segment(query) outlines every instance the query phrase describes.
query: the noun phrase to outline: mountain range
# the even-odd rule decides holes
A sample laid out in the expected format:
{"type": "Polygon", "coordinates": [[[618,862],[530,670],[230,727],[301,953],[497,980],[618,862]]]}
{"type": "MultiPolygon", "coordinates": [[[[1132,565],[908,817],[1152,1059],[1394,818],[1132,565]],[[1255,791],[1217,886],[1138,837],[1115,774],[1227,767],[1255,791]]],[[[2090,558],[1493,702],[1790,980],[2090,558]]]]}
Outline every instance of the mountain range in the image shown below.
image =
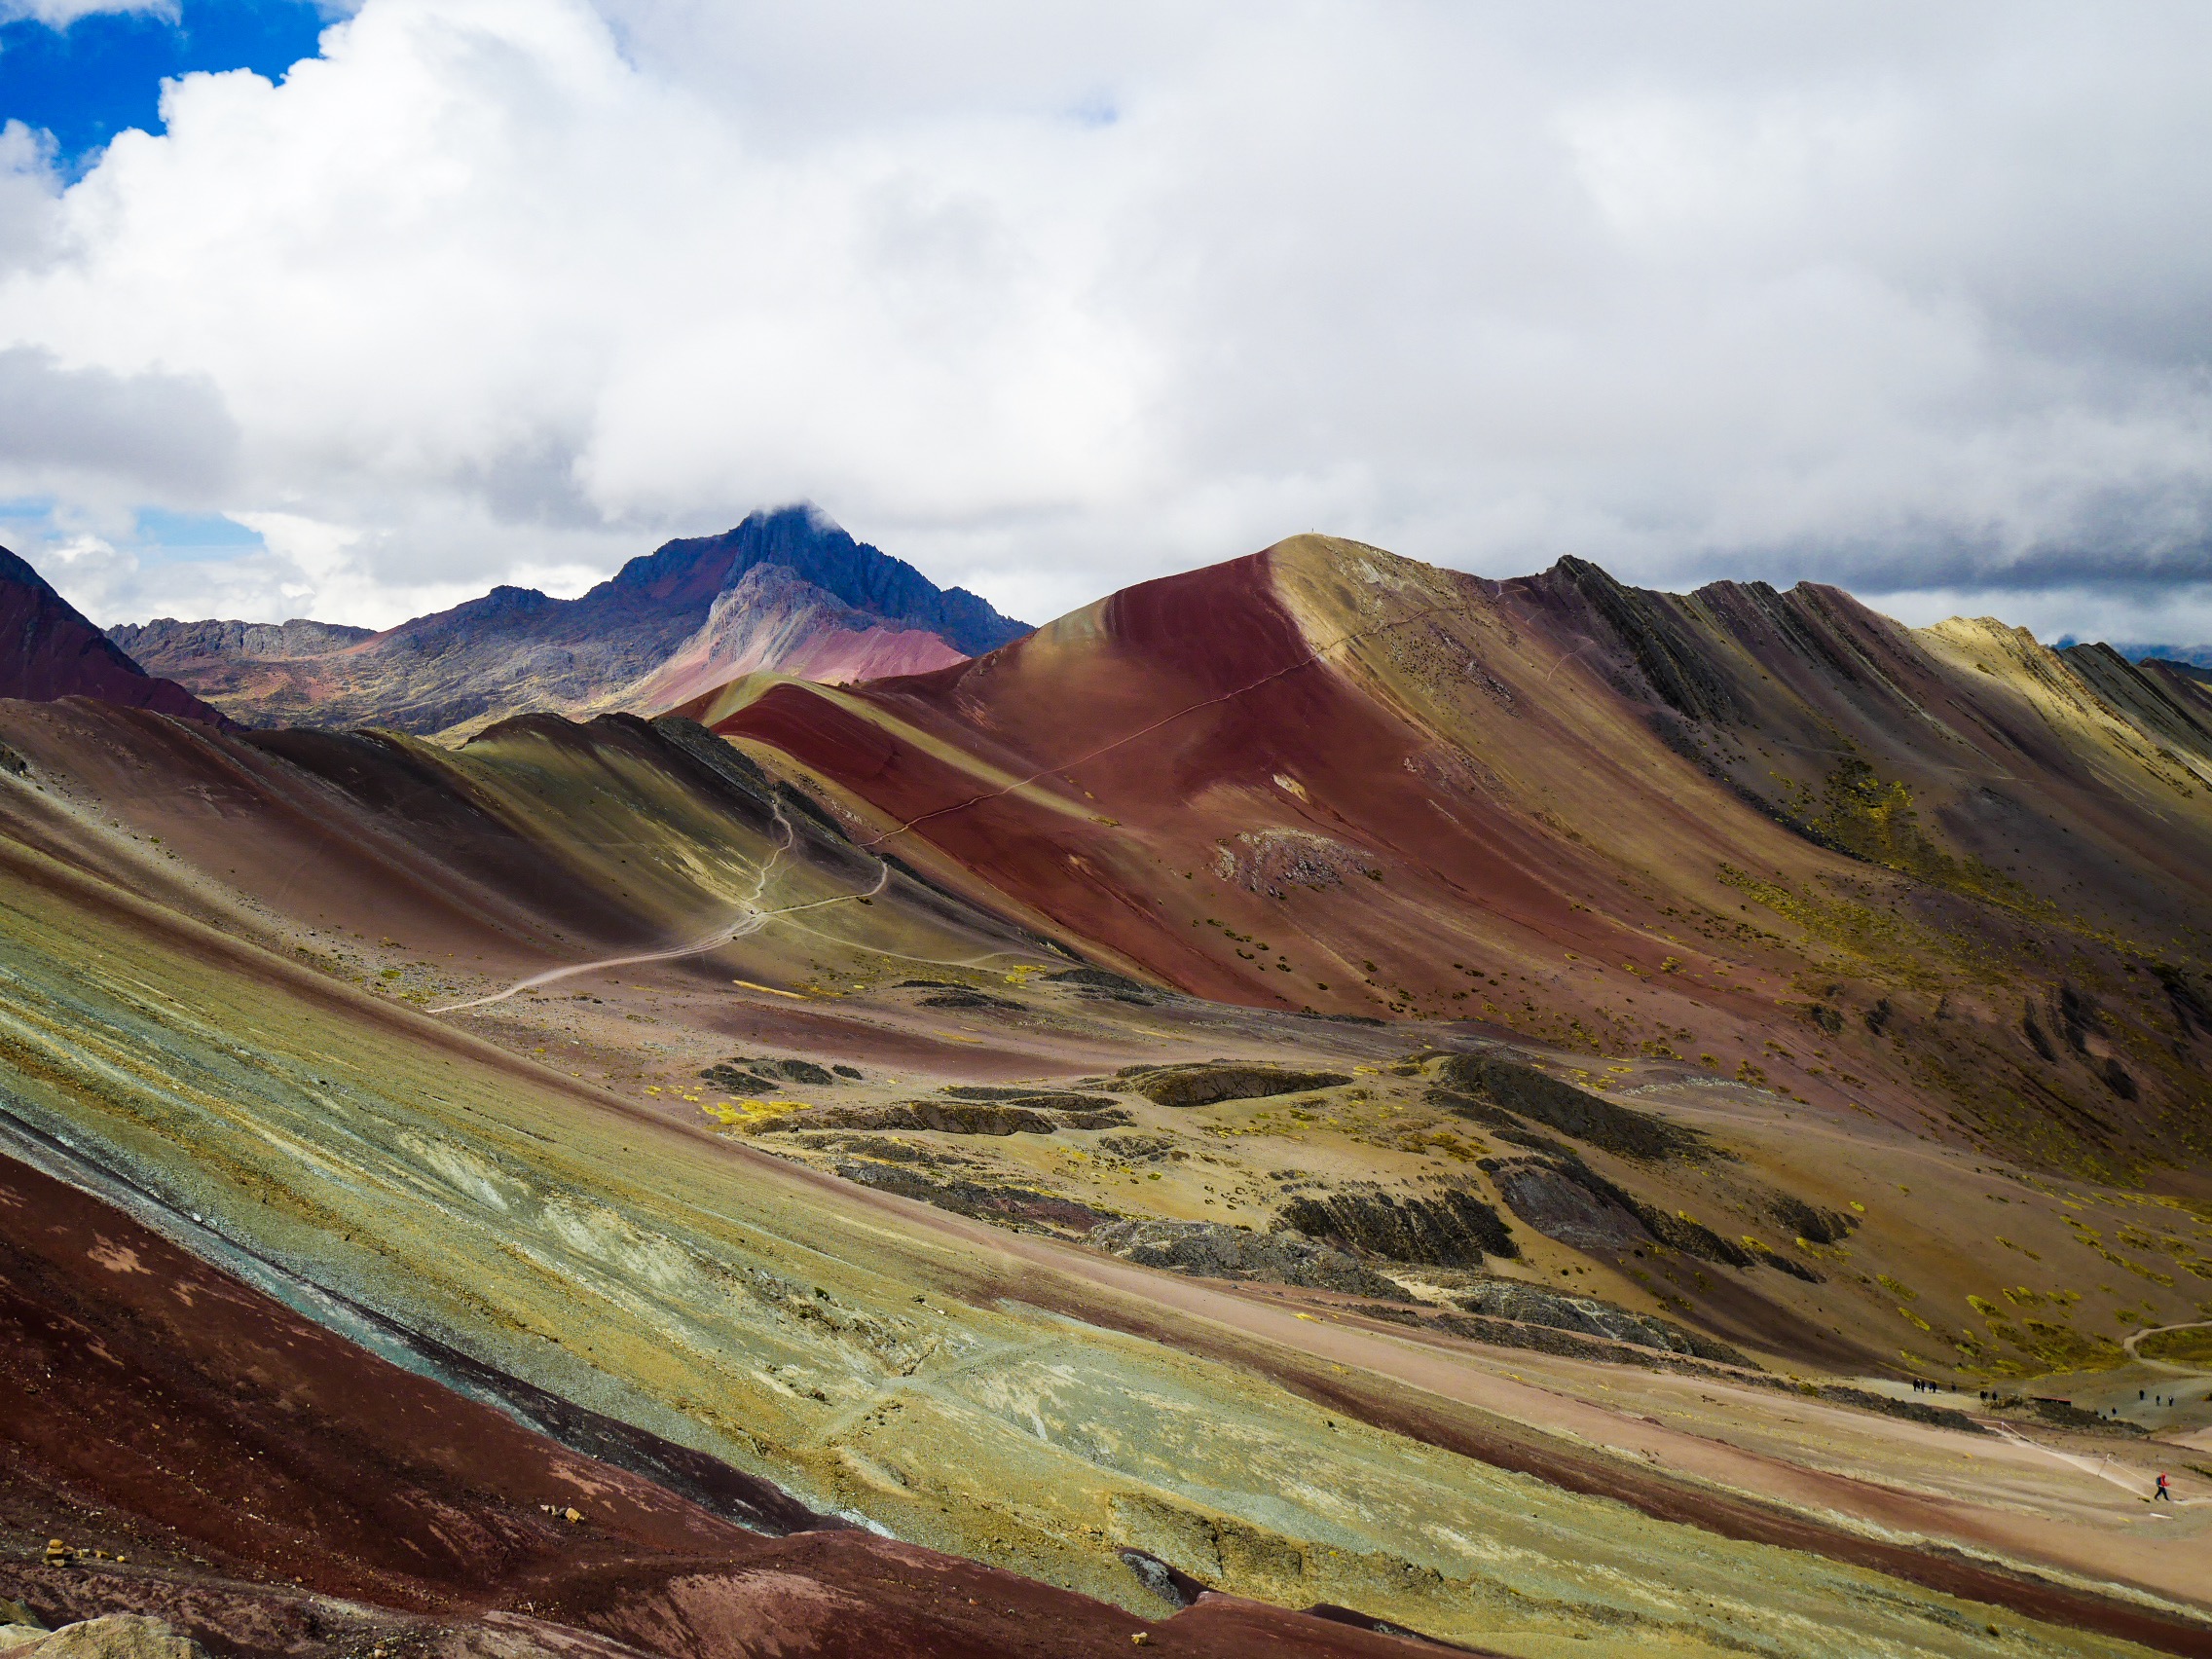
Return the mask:
{"type": "Polygon", "coordinates": [[[240,1655],[749,1659],[756,1653],[2212,1653],[2198,1532],[2212,1418],[2212,684],[2182,666],[1965,618],[1910,629],[1822,584],[1644,591],[1572,557],[1523,578],[1483,579],[1318,535],[1117,593],[1031,632],[932,588],[802,511],[640,559],[581,600],[489,599],[373,637],[316,624],[155,624],[144,667],[204,676],[206,703],[133,665],[23,567],[0,570],[13,653],[0,666],[0,1594],[42,1622],[144,1612],[240,1655]]]}
{"type": "Polygon", "coordinates": [[[747,671],[775,671],[815,678],[854,678],[937,667],[1007,643],[1026,631],[964,589],[939,590],[910,566],[855,539],[811,507],[756,512],[725,535],[670,541],[571,601],[505,585],[476,600],[378,632],[303,620],[276,625],[166,619],[110,628],[109,639],[150,673],[171,679],[248,724],[379,725],[424,734],[535,710],[587,712],[679,698],[747,671]]]}

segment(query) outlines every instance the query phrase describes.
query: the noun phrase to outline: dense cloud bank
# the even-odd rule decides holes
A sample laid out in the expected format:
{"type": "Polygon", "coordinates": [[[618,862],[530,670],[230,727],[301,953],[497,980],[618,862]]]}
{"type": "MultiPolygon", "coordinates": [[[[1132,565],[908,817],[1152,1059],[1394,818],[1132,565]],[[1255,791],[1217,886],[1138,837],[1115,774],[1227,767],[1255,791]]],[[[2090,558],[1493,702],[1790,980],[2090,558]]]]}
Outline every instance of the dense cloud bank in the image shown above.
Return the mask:
{"type": "Polygon", "coordinates": [[[169,609],[381,622],[511,579],[571,591],[665,535],[725,527],[757,503],[812,498],[860,534],[1020,615],[1045,616],[1108,588],[1316,527],[1493,574],[1577,554],[1668,586],[1727,574],[1842,581],[1921,619],[1960,607],[2092,636],[2212,638],[2211,103],[2200,96],[2212,14],[2183,6],[1236,7],[746,7],[666,0],[367,0],[277,86],[241,71],[174,83],[164,135],[126,134],[66,189],[31,133],[0,137],[0,377],[68,413],[53,440],[0,445],[0,494],[36,503],[9,534],[103,621],[169,609]],[[133,548],[130,514],[147,505],[240,514],[267,546],[183,567],[133,548]]]}

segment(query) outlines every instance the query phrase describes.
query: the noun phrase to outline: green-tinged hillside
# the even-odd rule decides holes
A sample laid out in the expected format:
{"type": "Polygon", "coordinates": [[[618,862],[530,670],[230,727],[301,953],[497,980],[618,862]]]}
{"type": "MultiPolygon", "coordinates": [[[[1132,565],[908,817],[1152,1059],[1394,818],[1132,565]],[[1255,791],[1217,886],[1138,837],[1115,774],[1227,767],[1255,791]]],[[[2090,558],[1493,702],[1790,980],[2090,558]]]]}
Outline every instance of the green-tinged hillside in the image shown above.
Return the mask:
{"type": "MultiPolygon", "coordinates": [[[[1634,1635],[1641,1651],[1713,1652],[1752,1636],[1796,1653],[1998,1650],[1981,1614],[1852,1567],[1665,1524],[1357,1420],[1356,1411],[1312,1403],[1245,1365],[1205,1358],[1202,1313],[1177,1348],[1113,1331],[1141,1320],[1137,1288],[1089,1285],[1052,1265],[779,1167],[582,1088],[12,850],[0,918],[0,969],[14,989],[0,1030],[10,1130],[42,1136],[203,1227],[203,1246],[327,1318],[307,1286],[321,1287],[558,1394],[786,1482],[820,1506],[854,1511],[900,1532],[1123,1601],[1144,1594],[1112,1550],[1133,1544],[1228,1588],[1284,1603],[1346,1602],[1437,1633],[1533,1652],[1558,1638],[1634,1635]]],[[[1264,1356],[1268,1339],[1223,1332],[1224,1351],[1264,1356]]]]}

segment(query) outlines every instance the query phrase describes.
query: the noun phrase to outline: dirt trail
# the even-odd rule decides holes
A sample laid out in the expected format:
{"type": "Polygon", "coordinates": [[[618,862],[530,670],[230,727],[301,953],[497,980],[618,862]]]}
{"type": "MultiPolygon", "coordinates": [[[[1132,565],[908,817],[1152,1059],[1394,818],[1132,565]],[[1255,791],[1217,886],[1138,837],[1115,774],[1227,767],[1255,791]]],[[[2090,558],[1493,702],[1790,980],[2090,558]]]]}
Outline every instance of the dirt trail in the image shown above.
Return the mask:
{"type": "MultiPolygon", "coordinates": [[[[2118,1468],[2109,1457],[2102,1460],[2042,1445],[2019,1433],[2008,1423],[1992,1422],[1995,1431],[2013,1444],[2120,1488],[2132,1496],[2148,1499],[2151,1494],[2140,1478],[2118,1468]]],[[[2212,1499],[2191,1498],[2170,1500],[2181,1507],[2212,1503],[2212,1499]]]]}
{"type": "Polygon", "coordinates": [[[550,970],[522,979],[494,994],[427,1009],[430,1014],[444,1014],[495,1005],[526,991],[577,977],[622,967],[667,962],[704,954],[756,933],[777,918],[883,894],[889,885],[890,866],[879,863],[876,882],[866,890],[765,910],[758,905],[776,866],[793,845],[796,833],[778,803],[772,809],[785,836],[762,865],[753,895],[741,903],[744,911],[739,920],[690,943],[656,951],[621,955],[550,970]]]}
{"type": "Polygon", "coordinates": [[[2171,1375],[2190,1377],[2212,1376],[2212,1370],[2145,1357],[2140,1354],[2138,1345],[2146,1338],[2171,1331],[2212,1328],[2212,1320],[2198,1320],[2140,1329],[2122,1340],[2122,1346],[2132,1359],[2145,1366],[2171,1375]]]}

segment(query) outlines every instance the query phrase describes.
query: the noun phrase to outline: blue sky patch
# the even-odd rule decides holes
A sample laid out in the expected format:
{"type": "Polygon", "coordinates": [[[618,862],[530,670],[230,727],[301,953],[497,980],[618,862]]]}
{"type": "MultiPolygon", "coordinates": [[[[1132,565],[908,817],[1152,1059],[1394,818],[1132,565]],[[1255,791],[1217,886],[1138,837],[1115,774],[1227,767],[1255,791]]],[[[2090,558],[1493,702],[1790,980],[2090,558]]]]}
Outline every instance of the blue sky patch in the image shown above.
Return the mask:
{"type": "Polygon", "coordinates": [[[313,0],[187,0],[167,12],[107,13],[85,16],[60,31],[30,18],[0,23],[0,121],[14,119],[54,133],[63,172],[75,175],[119,131],[131,128],[161,131],[158,105],[161,81],[193,72],[248,68],[275,81],[297,60],[316,55],[319,32],[332,19],[313,0]]]}
{"type": "Polygon", "coordinates": [[[245,549],[259,548],[265,544],[259,533],[221,514],[189,514],[149,507],[137,511],[135,546],[141,555],[162,559],[187,559],[209,556],[233,556],[245,549]]]}
{"type": "MultiPolygon", "coordinates": [[[[227,560],[266,549],[261,534],[223,514],[179,512],[158,507],[141,507],[135,513],[129,535],[106,534],[102,538],[145,568],[208,560],[227,560]]],[[[54,498],[33,496],[0,498],[0,542],[21,555],[41,544],[64,542],[80,527],[66,515],[58,515],[54,498]]]]}

